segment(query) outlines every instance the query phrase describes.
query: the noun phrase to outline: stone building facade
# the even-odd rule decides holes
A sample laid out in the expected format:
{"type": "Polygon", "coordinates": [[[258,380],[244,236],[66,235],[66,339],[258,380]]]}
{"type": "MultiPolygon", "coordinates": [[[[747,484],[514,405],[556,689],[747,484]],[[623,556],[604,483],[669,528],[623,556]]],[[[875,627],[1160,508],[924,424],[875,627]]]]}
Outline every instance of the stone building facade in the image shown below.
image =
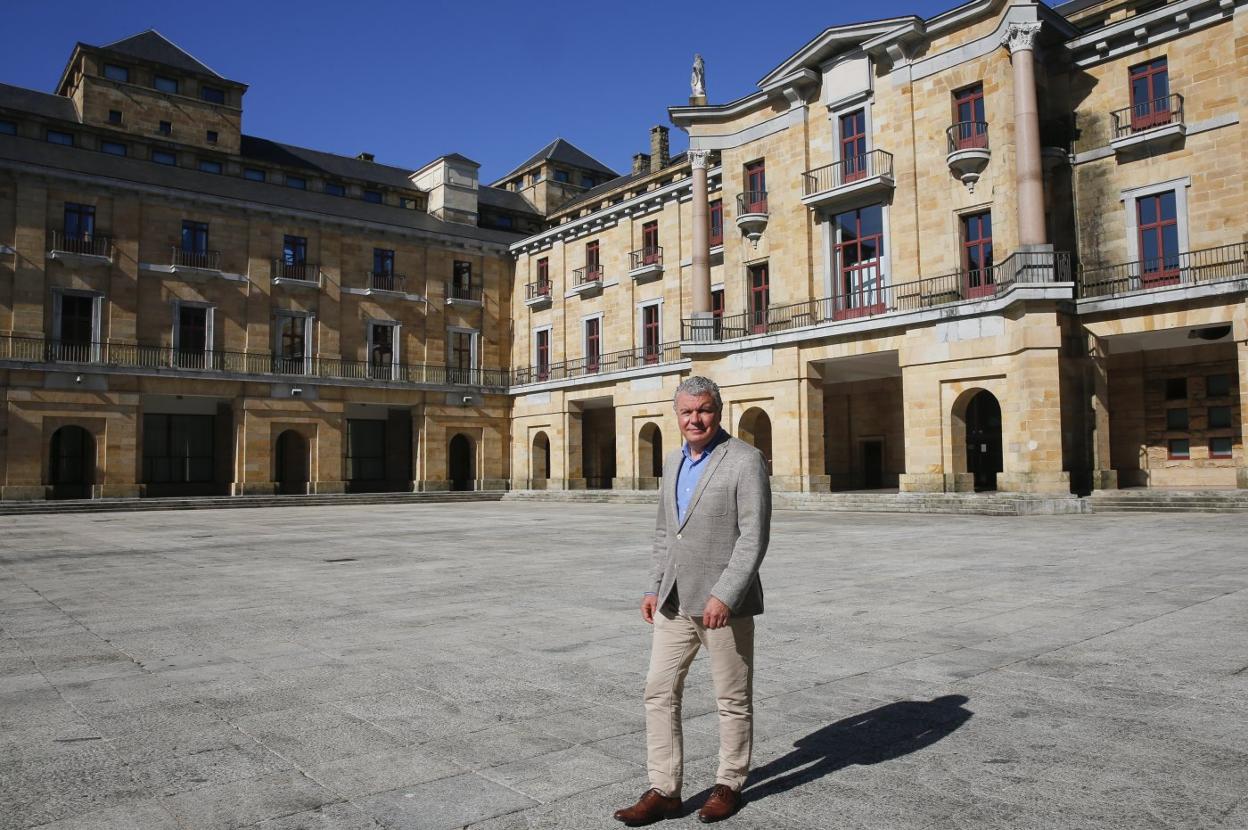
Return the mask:
{"type": "Polygon", "coordinates": [[[151,31],[106,47],[77,46],[55,96],[0,85],[0,498],[472,488],[656,488],[663,453],[680,442],[670,397],[681,377],[705,373],[723,387],[726,427],[765,452],[777,490],[1003,491],[1057,493],[1123,486],[1248,486],[1244,417],[1248,410],[1248,276],[1245,265],[1245,117],[1248,104],[1248,15],[1244,0],[1076,1],[1057,6],[974,0],[931,18],[905,17],[828,28],[765,75],[754,92],[719,105],[699,95],[668,113],[689,138],[689,151],[672,158],[663,126],[622,176],[559,138],[489,186],[468,157],[448,155],[414,171],[269,142],[242,133],[243,85],[223,78],[151,31]]]}

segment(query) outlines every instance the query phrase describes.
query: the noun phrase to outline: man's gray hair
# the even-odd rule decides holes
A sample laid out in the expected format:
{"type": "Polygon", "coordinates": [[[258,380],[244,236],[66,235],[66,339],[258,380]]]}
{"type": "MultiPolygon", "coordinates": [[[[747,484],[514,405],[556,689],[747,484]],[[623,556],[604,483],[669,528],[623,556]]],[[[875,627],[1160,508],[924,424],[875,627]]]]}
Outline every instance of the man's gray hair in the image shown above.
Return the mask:
{"type": "Polygon", "coordinates": [[[679,395],[687,395],[697,397],[707,395],[711,396],[717,412],[722,411],[723,406],[719,388],[717,384],[708,378],[700,376],[691,376],[682,381],[676,389],[673,399],[674,408],[679,395]]]}

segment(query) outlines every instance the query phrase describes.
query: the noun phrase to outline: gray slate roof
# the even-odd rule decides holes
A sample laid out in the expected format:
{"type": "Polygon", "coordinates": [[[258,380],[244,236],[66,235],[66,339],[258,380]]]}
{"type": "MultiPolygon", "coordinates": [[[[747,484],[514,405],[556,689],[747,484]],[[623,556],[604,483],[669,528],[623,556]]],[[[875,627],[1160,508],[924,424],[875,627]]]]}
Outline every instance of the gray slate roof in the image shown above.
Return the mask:
{"type": "MultiPolygon", "coordinates": [[[[588,190],[558,207],[554,213],[559,213],[594,201],[601,198],[605,193],[625,186],[634,181],[650,176],[652,172],[648,169],[638,173],[630,173],[613,179],[588,190]]],[[[686,164],[686,153],[680,153],[670,159],[667,165],[662,170],[686,164]]]]}
{"type": "Polygon", "coordinates": [[[519,194],[505,189],[488,186],[480,186],[478,192],[478,200],[480,204],[495,207],[514,212],[530,214],[534,216],[541,216],[537,209],[519,194]]]}
{"type": "Polygon", "coordinates": [[[97,48],[139,59],[163,64],[183,71],[225,79],[213,70],[170,41],[153,28],[132,36],[97,48]]]}
{"type": "Polygon", "coordinates": [[[73,122],[79,121],[76,109],[71,99],[63,96],[32,90],[0,83],[0,107],[32,113],[47,118],[73,122]]]}
{"type": "Polygon", "coordinates": [[[507,174],[499,178],[496,182],[504,181],[521,171],[541,161],[553,161],[615,177],[620,175],[562,138],[557,138],[507,174]]]}
{"type": "Polygon", "coordinates": [[[304,169],[331,176],[360,179],[399,188],[414,190],[418,189],[409,179],[413,171],[401,168],[286,144],[243,134],[240,145],[240,155],[245,159],[304,169]]]}

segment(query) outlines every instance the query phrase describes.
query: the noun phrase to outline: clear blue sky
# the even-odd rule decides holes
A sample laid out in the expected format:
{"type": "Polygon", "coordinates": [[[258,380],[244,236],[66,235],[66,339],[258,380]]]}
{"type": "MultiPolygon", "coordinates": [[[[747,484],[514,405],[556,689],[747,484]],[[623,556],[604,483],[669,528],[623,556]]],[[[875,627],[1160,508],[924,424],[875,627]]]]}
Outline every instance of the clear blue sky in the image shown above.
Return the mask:
{"type": "MultiPolygon", "coordinates": [[[[51,92],[76,41],[100,46],[149,28],[156,29],[225,77],[248,84],[243,129],[249,134],[342,154],[374,152],[378,161],[413,168],[445,153],[459,152],[480,162],[483,181],[499,177],[556,136],[564,137],[614,169],[627,173],[632,153],[648,151],[648,128],[667,123],[666,107],[687,102],[693,53],[704,54],[709,99],[716,104],[753,92],[756,81],[829,25],[908,14],[929,16],[958,4],[955,0],[877,0],[867,3],[712,0],[597,4],[590,2],[517,3],[487,0],[334,3],[226,0],[208,4],[64,0],[52,4],[13,0],[7,5],[4,47],[0,51],[0,82],[51,92]]],[[[673,153],[687,146],[683,134],[672,128],[673,153]]]]}

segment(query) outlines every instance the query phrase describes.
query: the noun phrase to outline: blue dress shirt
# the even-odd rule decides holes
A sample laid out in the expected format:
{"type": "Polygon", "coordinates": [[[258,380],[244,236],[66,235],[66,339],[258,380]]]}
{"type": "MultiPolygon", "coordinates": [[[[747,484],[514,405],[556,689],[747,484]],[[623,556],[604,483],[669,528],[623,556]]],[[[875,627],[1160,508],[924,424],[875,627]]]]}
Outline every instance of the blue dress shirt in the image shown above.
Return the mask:
{"type": "Polygon", "coordinates": [[[714,450],[728,438],[727,433],[721,428],[706,446],[698,460],[693,460],[687,442],[682,447],[682,455],[681,464],[677,474],[676,489],[676,504],[679,521],[683,522],[688,508],[701,477],[714,450]]]}

